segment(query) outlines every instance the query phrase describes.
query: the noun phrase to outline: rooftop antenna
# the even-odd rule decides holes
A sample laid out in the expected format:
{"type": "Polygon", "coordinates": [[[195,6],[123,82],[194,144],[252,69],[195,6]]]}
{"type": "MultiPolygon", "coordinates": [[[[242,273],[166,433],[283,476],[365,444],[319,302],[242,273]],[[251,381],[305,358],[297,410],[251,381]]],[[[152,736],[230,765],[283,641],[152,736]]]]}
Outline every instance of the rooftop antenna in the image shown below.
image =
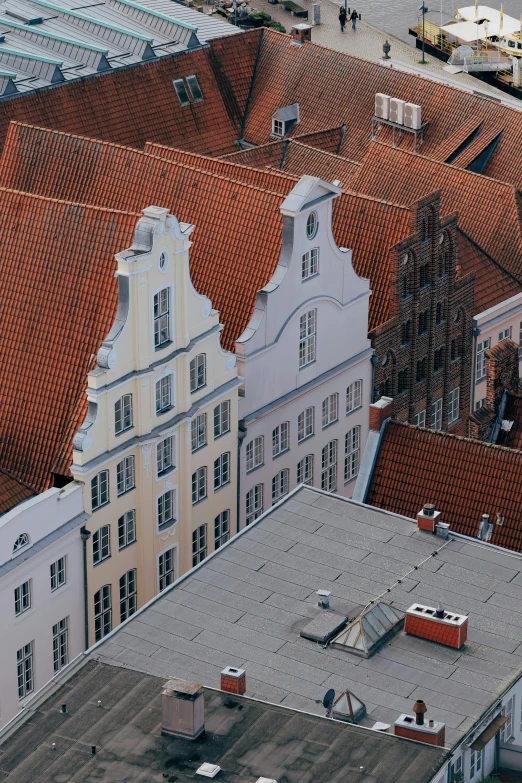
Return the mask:
{"type": "Polygon", "coordinates": [[[323,699],[323,706],[327,711],[326,717],[332,717],[333,706],[335,698],[335,693],[334,689],[328,690],[323,699]]]}

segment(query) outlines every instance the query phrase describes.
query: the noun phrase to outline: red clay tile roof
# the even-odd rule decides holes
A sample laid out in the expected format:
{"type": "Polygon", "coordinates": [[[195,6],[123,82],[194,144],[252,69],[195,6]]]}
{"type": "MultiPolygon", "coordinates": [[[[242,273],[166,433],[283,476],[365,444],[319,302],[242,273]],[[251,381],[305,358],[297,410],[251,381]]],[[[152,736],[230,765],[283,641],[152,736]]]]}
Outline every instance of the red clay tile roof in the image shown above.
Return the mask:
{"type": "Polygon", "coordinates": [[[33,490],[21,482],[11,476],[5,471],[0,469],[0,515],[5,513],[18,504],[35,494],[33,490]]]}
{"type": "Polygon", "coordinates": [[[436,190],[441,191],[441,211],[445,214],[457,211],[460,228],[466,233],[507,271],[522,282],[522,211],[520,207],[520,195],[513,186],[446,164],[429,160],[422,156],[389,147],[383,144],[372,143],[367,153],[350,185],[353,190],[400,203],[409,203],[436,190]]]}
{"type": "Polygon", "coordinates": [[[455,532],[476,536],[482,515],[487,512],[493,522],[499,513],[504,519],[503,524],[494,527],[491,543],[522,552],[522,506],[520,502],[520,488],[522,481],[522,452],[474,440],[389,421],[385,429],[371,482],[367,503],[414,519],[425,503],[433,503],[441,513],[441,521],[448,523],[455,532]]]}
{"type": "Polygon", "coordinates": [[[87,373],[92,367],[97,351],[112,325],[117,310],[116,263],[113,254],[129,246],[138,216],[42,198],[2,188],[0,192],[0,246],[2,250],[0,269],[0,355],[0,467],[38,493],[52,486],[52,473],[67,475],[72,461],[72,438],[85,416],[87,373]]]}
{"type": "Polygon", "coordinates": [[[474,276],[474,313],[478,314],[522,291],[522,287],[515,278],[505,271],[469,237],[458,229],[457,236],[457,262],[461,268],[461,277],[471,272],[474,276]]]}
{"type": "Polygon", "coordinates": [[[508,392],[506,406],[503,417],[504,420],[513,422],[512,429],[508,432],[501,429],[499,435],[498,440],[498,444],[511,448],[522,450],[522,395],[514,394],[508,392]]]}

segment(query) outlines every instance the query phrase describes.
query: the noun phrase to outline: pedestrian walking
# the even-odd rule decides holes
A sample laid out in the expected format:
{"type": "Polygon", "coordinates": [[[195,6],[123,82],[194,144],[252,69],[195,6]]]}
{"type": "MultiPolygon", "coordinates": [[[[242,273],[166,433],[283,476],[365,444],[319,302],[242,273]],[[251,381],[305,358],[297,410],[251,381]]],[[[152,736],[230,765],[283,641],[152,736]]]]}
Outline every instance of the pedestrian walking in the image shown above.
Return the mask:
{"type": "Polygon", "coordinates": [[[356,25],[358,17],[358,15],[356,9],[354,8],[350,16],[350,19],[352,23],[352,29],[356,31],[356,25]]]}
{"type": "Polygon", "coordinates": [[[347,19],[347,15],[346,10],[344,6],[340,6],[339,17],[339,21],[341,29],[341,32],[344,32],[344,28],[346,24],[347,19]]]}

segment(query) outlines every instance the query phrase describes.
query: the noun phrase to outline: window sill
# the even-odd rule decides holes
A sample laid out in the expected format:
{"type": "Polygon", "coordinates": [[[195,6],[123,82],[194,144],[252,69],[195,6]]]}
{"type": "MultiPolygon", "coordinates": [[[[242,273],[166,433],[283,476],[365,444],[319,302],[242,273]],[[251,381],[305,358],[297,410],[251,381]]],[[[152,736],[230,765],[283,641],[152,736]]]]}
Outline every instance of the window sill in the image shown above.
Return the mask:
{"type": "Polygon", "coordinates": [[[358,476],[358,474],[344,481],[344,486],[346,486],[352,482],[357,480],[358,476]]]}
{"type": "Polygon", "coordinates": [[[487,379],[487,376],[485,375],[480,378],[477,378],[475,382],[476,386],[477,385],[483,382],[487,379]]]}
{"type": "Polygon", "coordinates": [[[448,430],[452,428],[456,425],[461,422],[461,419],[459,418],[457,419],[456,419],[450,423],[447,424],[448,430]]]}
{"type": "Polygon", "coordinates": [[[134,485],[134,486],[121,492],[122,493],[117,493],[117,498],[120,498],[136,489],[136,485],[134,485]]]}
{"type": "Polygon", "coordinates": [[[192,507],[193,507],[201,503],[207,499],[208,495],[206,495],[202,497],[195,501],[192,501],[192,507]]]}
{"type": "Polygon", "coordinates": [[[247,476],[248,475],[253,473],[257,470],[263,467],[265,463],[263,462],[246,471],[247,476]]]}
{"type": "Polygon", "coordinates": [[[61,594],[70,587],[70,584],[66,582],[58,587],[51,591],[51,597],[50,595],[51,600],[56,596],[61,594]]]}
{"type": "Polygon", "coordinates": [[[348,411],[346,411],[346,416],[348,416],[362,409],[362,404],[348,411]]]}
{"type": "Polygon", "coordinates": [[[134,539],[133,541],[123,545],[118,548],[118,551],[122,551],[138,542],[137,541],[137,539],[134,539]]]}
{"type": "Polygon", "coordinates": [[[315,273],[306,277],[302,278],[302,283],[304,283],[309,280],[312,279],[316,278],[319,276],[319,272],[317,272],[315,273]]]}
{"type": "Polygon", "coordinates": [[[115,431],[115,437],[119,437],[122,435],[124,435],[131,430],[134,429],[134,424],[131,425],[125,428],[118,432],[115,431]]]}
{"type": "Polygon", "coordinates": [[[167,529],[171,528],[173,525],[177,523],[177,519],[172,518],[174,519],[169,520],[161,525],[162,526],[158,525],[157,527],[158,533],[160,533],[167,529]]]}
{"type": "Polygon", "coordinates": [[[173,344],[173,340],[169,340],[165,342],[154,348],[155,352],[158,352],[165,349],[173,344]]]}
{"type": "Polygon", "coordinates": [[[214,493],[216,493],[220,490],[230,485],[231,482],[230,479],[228,481],[222,484],[218,487],[214,487],[214,493]]]}
{"type": "Polygon", "coordinates": [[[207,446],[209,444],[206,442],[198,446],[194,449],[191,450],[191,453],[194,454],[196,453],[207,446]]]}
{"type": "Polygon", "coordinates": [[[316,363],[316,359],[315,359],[299,367],[299,371],[302,371],[314,364],[316,363]]]}
{"type": "Polygon", "coordinates": [[[338,418],[327,424],[322,426],[322,431],[323,431],[329,428],[335,424],[338,423],[339,419],[338,418]]]}
{"type": "Polygon", "coordinates": [[[14,624],[18,624],[26,618],[33,615],[36,609],[32,606],[19,614],[15,616],[14,624]]]}
{"type": "Polygon", "coordinates": [[[229,429],[219,434],[218,435],[214,434],[214,441],[218,440],[231,432],[230,427],[229,429]]]}
{"type": "Polygon", "coordinates": [[[282,456],[286,454],[290,451],[290,447],[288,447],[283,450],[272,456],[272,459],[275,460],[282,456]]]}
{"type": "Polygon", "coordinates": [[[206,383],[199,386],[195,389],[190,391],[191,395],[195,394],[205,388],[206,388],[207,384],[206,383]]]}
{"type": "Polygon", "coordinates": [[[112,555],[108,555],[99,561],[95,563],[93,561],[93,567],[95,568],[101,565],[107,561],[111,559],[112,555]]]}
{"type": "Polygon", "coordinates": [[[157,474],[157,478],[158,480],[163,478],[171,473],[176,470],[176,467],[177,466],[173,465],[158,473],[157,474]]]}
{"type": "Polygon", "coordinates": [[[434,367],[434,371],[433,373],[434,375],[439,373],[443,371],[444,368],[442,367],[435,369],[434,367]]]}
{"type": "Polygon", "coordinates": [[[159,417],[164,415],[172,410],[175,406],[171,404],[171,405],[165,408],[160,410],[156,410],[156,416],[159,417]]]}
{"type": "Polygon", "coordinates": [[[298,446],[314,437],[315,435],[315,433],[310,433],[312,434],[307,435],[303,438],[300,440],[298,440],[298,446]]]}
{"type": "Polygon", "coordinates": [[[95,513],[99,510],[109,505],[110,503],[109,499],[108,501],[94,508],[91,507],[91,513],[95,513]]]}
{"type": "Polygon", "coordinates": [[[397,397],[399,397],[406,394],[410,390],[408,389],[407,388],[397,392],[397,397]]]}

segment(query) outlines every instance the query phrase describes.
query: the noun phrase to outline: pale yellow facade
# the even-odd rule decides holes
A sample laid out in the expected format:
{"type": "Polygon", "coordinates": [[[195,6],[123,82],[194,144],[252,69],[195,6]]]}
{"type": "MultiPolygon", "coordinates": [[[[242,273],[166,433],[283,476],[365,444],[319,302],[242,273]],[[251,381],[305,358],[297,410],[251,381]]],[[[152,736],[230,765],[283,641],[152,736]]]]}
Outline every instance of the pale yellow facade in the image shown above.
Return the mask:
{"type": "Polygon", "coordinates": [[[92,514],[88,527],[91,536],[87,544],[89,636],[91,645],[123,620],[237,531],[237,456],[238,380],[235,356],[221,349],[219,316],[207,298],[197,293],[191,283],[189,265],[191,225],[181,224],[163,208],[148,207],[137,224],[132,247],[118,254],[119,311],[112,329],[98,353],[97,366],[88,376],[88,416],[75,438],[72,471],[76,479],[84,482],[85,510],[92,514]]]}

